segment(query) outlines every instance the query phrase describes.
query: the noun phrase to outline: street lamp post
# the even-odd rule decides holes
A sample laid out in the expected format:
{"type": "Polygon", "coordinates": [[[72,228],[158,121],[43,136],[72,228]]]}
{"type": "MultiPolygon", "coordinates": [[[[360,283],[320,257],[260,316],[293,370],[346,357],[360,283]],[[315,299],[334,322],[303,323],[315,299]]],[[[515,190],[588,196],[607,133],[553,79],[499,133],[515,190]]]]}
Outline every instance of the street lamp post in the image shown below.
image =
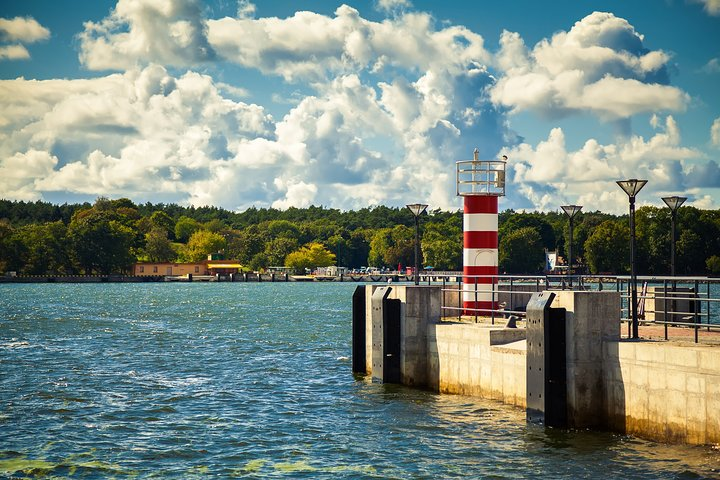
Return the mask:
{"type": "Polygon", "coordinates": [[[630,180],[618,181],[616,182],[629,197],[629,215],[631,242],[631,300],[630,308],[632,323],[632,338],[635,339],[639,338],[638,330],[637,301],[636,269],[635,254],[636,245],[635,224],[635,197],[647,182],[647,180],[629,179],[630,180]]]}
{"type": "Polygon", "coordinates": [[[419,217],[426,209],[428,205],[422,204],[409,204],[405,206],[413,213],[415,222],[415,272],[414,281],[415,285],[419,285],[419,217]]]}
{"type": "Polygon", "coordinates": [[[573,262],[572,250],[573,240],[573,223],[575,215],[579,213],[583,206],[575,205],[567,205],[565,206],[561,206],[564,212],[569,218],[569,231],[570,241],[568,251],[568,269],[569,283],[572,287],[572,271],[571,273],[573,262]]]}
{"type": "Polygon", "coordinates": [[[671,197],[663,197],[662,199],[671,211],[671,275],[675,277],[675,254],[676,232],[676,214],[680,207],[687,199],[686,197],[673,196],[671,197]]]}

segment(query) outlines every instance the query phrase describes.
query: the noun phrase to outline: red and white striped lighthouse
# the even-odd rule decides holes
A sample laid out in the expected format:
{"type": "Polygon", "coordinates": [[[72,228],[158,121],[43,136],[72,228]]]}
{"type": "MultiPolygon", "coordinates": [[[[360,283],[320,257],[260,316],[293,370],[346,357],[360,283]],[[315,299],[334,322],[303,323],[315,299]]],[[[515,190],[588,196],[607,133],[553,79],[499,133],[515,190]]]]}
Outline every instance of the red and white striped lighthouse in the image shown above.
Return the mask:
{"type": "Polygon", "coordinates": [[[478,159],[478,149],[474,150],[472,161],[457,161],[456,166],[457,194],[464,197],[464,213],[463,217],[464,233],[463,268],[463,309],[465,315],[488,315],[497,305],[497,295],[492,292],[497,280],[498,267],[498,197],[505,195],[505,160],[482,161],[478,159]]]}

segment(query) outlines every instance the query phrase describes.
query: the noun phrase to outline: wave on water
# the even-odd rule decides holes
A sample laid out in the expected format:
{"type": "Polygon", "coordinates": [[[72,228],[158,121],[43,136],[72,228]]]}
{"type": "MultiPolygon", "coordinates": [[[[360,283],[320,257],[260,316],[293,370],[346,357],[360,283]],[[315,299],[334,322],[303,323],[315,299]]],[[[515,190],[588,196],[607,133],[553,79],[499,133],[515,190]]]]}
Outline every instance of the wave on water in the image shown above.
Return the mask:
{"type": "Polygon", "coordinates": [[[26,341],[19,341],[16,339],[11,339],[10,342],[4,343],[0,343],[0,348],[13,349],[25,348],[30,347],[30,343],[26,341]]]}

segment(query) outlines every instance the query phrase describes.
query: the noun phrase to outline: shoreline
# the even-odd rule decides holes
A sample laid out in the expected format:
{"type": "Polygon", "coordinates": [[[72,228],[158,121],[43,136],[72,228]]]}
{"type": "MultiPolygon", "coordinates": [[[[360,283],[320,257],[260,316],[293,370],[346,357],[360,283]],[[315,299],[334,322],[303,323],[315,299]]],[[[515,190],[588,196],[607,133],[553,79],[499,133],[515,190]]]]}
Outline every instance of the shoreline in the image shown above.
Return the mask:
{"type": "Polygon", "coordinates": [[[34,275],[12,276],[0,276],[0,284],[29,283],[134,283],[199,282],[261,283],[266,282],[272,283],[279,282],[330,282],[381,283],[407,282],[412,281],[412,276],[401,274],[372,274],[343,275],[334,277],[326,276],[293,275],[270,273],[238,273],[238,274],[207,276],[188,276],[174,277],[159,275],[140,276],[116,274],[80,275],[34,275]]]}

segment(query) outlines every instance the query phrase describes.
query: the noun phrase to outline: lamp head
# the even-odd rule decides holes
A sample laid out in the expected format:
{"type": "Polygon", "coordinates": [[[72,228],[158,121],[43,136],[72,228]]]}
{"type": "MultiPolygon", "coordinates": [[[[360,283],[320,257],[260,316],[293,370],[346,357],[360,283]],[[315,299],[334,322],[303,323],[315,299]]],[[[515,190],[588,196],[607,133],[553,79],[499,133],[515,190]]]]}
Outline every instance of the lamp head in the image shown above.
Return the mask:
{"type": "Polygon", "coordinates": [[[625,192],[630,198],[634,198],[645,185],[647,182],[647,180],[630,179],[629,180],[619,181],[616,182],[625,192]]]}
{"type": "Polygon", "coordinates": [[[561,207],[567,216],[568,215],[571,219],[578,213],[579,213],[582,208],[582,206],[578,205],[564,205],[566,206],[561,206],[561,207]]]}
{"type": "Polygon", "coordinates": [[[666,205],[670,208],[672,212],[676,212],[679,208],[687,199],[687,197],[671,196],[673,197],[663,197],[662,199],[666,205]]]}
{"type": "Polygon", "coordinates": [[[429,205],[421,204],[409,204],[405,206],[413,213],[413,215],[416,217],[420,216],[425,211],[428,206],[429,205]]]}

